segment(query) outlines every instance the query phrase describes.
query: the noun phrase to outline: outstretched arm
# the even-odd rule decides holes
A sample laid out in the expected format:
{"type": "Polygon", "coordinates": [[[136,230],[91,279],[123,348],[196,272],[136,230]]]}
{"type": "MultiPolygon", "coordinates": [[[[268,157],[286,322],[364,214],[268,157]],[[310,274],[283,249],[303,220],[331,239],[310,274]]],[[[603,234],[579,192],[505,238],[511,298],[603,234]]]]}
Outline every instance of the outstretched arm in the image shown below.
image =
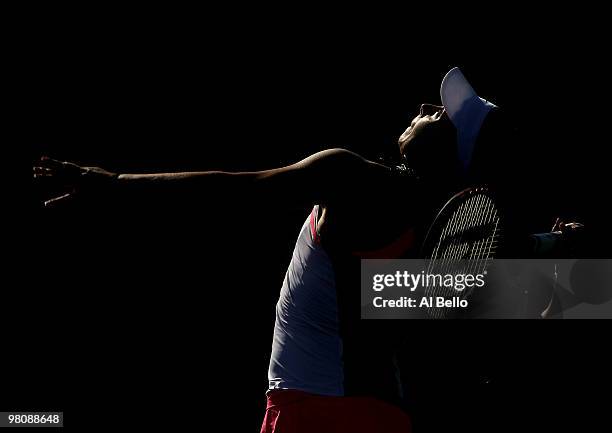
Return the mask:
{"type": "Polygon", "coordinates": [[[223,191],[229,192],[264,201],[279,201],[290,205],[324,203],[335,200],[345,194],[348,188],[355,187],[359,181],[375,173],[386,173],[389,169],[379,164],[369,161],[354,153],[343,149],[331,149],[316,153],[294,164],[269,170],[246,172],[235,172],[215,171],[139,174],[118,174],[95,167],[82,167],[72,163],[58,161],[46,158],[41,160],[34,168],[34,177],[38,179],[59,181],[68,188],[65,192],[46,201],[45,206],[54,205],[69,199],[75,194],[97,188],[171,193],[175,191],[195,200],[223,191]]]}

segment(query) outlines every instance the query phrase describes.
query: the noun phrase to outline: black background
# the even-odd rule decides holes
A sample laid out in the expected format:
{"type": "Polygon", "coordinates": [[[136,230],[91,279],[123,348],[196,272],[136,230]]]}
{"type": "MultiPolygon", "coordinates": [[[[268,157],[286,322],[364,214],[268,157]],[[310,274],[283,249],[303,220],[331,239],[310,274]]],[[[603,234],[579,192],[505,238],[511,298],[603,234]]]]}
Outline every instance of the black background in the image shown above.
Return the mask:
{"type": "MultiPolygon", "coordinates": [[[[540,166],[534,181],[547,194],[541,209],[534,209],[534,221],[547,231],[555,215],[571,215],[601,229],[605,220],[607,147],[605,39],[594,10],[588,16],[526,13],[519,8],[491,11],[484,19],[442,20],[425,21],[417,11],[381,15],[369,10],[247,10],[239,7],[225,12],[112,11],[68,11],[59,19],[39,18],[23,31],[24,49],[18,49],[20,112],[24,121],[23,135],[33,158],[44,155],[121,172],[264,169],[287,164],[327,147],[345,147],[372,158],[389,151],[422,102],[439,103],[439,82],[450,67],[459,65],[480,95],[513,112],[529,143],[519,156],[540,166]]],[[[9,377],[1,389],[1,404],[8,409],[63,409],[75,425],[112,424],[112,416],[138,423],[129,410],[158,421],[221,422],[224,430],[256,431],[264,414],[267,367],[276,299],[298,230],[309,209],[241,207],[240,203],[216,205],[203,194],[175,204],[84,198],[63,209],[42,209],[38,190],[34,188],[28,194],[30,211],[17,227],[17,245],[7,267],[16,275],[6,291],[4,332],[13,347],[2,356],[9,377]]],[[[488,428],[578,425],[583,432],[606,401],[594,394],[609,391],[606,323],[486,322],[415,323],[412,352],[417,370],[431,377],[441,401],[422,410],[424,420],[445,418],[445,424],[488,428]],[[478,384],[459,392],[457,383],[478,384]]]]}

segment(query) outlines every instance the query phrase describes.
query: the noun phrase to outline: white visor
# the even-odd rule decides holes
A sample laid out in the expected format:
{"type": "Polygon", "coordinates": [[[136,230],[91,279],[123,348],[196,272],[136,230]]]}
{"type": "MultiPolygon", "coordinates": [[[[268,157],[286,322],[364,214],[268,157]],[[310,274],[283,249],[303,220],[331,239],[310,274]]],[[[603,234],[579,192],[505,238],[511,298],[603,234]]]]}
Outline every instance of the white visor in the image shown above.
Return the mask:
{"type": "Polygon", "coordinates": [[[448,72],[442,81],[440,90],[441,100],[450,119],[457,130],[457,137],[458,155],[463,165],[463,168],[467,170],[471,161],[475,143],[484,120],[489,112],[495,105],[478,96],[457,66],[448,72]]]}

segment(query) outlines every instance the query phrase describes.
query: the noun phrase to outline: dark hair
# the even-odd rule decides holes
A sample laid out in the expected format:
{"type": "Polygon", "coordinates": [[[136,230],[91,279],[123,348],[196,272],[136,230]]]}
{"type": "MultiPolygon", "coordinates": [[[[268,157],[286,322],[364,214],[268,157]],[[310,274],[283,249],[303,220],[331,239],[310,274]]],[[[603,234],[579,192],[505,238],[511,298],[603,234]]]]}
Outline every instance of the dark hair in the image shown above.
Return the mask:
{"type": "Polygon", "coordinates": [[[549,214],[550,202],[550,195],[543,183],[541,165],[546,162],[534,157],[533,146],[538,146],[538,141],[533,138],[533,131],[527,126],[523,128],[519,126],[514,115],[507,110],[495,108],[486,117],[477,140],[473,158],[468,171],[468,184],[473,185],[487,185],[493,189],[505,213],[512,220],[511,225],[515,232],[536,230],[545,223],[553,223],[549,214]]]}
{"type": "Polygon", "coordinates": [[[525,162],[522,157],[521,147],[527,145],[520,138],[518,129],[512,115],[506,110],[494,107],[488,114],[484,121],[476,141],[474,152],[467,174],[468,183],[493,185],[500,187],[507,183],[515,174],[520,165],[525,162]]]}

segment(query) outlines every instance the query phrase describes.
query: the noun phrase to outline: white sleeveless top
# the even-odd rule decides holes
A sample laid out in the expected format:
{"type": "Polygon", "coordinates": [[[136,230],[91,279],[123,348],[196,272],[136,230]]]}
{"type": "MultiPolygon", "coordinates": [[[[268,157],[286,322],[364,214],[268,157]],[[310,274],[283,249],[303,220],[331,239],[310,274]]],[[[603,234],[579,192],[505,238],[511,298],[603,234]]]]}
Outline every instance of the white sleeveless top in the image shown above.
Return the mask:
{"type": "Polygon", "coordinates": [[[316,225],[318,220],[319,206],[315,206],[303,225],[296,243],[292,258],[287,270],[276,307],[276,317],[271,356],[268,373],[269,389],[293,389],[321,395],[344,396],[343,380],[342,343],[339,333],[338,311],[334,271],[329,257],[319,243],[316,225]]]}

